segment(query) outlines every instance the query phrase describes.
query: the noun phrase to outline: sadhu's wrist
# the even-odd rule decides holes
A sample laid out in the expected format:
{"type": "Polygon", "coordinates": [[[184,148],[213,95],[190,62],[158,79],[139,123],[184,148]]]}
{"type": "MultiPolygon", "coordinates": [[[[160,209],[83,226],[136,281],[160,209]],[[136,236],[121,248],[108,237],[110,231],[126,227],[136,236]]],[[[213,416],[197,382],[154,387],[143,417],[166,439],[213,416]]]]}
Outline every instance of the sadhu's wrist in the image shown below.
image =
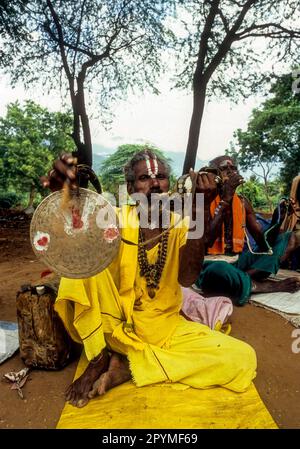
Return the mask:
{"type": "Polygon", "coordinates": [[[225,206],[226,207],[230,206],[231,201],[231,197],[230,200],[228,197],[228,199],[226,198],[222,198],[219,203],[219,205],[225,206]]]}

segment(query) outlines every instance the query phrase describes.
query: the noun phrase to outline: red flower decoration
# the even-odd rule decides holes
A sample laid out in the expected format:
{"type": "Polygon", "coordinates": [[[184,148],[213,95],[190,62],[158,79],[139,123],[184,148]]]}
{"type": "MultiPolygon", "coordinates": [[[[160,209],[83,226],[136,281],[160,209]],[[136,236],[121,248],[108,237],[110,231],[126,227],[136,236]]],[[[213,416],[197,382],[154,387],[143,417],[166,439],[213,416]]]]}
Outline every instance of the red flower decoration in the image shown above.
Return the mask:
{"type": "Polygon", "coordinates": [[[48,247],[50,243],[50,236],[49,234],[45,232],[37,231],[37,232],[34,237],[33,242],[34,246],[37,251],[47,251],[48,247]]]}
{"type": "Polygon", "coordinates": [[[120,235],[117,226],[113,225],[111,225],[111,226],[105,229],[104,232],[104,239],[109,243],[111,243],[120,235]]]}
{"type": "Polygon", "coordinates": [[[43,236],[43,237],[38,240],[37,239],[37,244],[40,246],[46,246],[48,244],[49,240],[46,236],[43,236]]]}
{"type": "Polygon", "coordinates": [[[72,220],[73,228],[77,229],[81,229],[82,228],[84,223],[83,222],[81,219],[81,215],[80,214],[79,209],[75,209],[73,206],[72,211],[72,220]]]}

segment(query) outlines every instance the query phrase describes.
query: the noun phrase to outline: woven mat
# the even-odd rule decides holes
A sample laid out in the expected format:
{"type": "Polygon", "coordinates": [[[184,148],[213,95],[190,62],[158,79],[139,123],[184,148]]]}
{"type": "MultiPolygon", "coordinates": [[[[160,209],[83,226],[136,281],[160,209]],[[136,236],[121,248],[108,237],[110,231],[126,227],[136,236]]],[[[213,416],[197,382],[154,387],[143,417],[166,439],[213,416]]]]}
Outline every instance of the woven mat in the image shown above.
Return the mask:
{"type": "MultiPolygon", "coordinates": [[[[296,327],[300,327],[300,291],[293,293],[283,292],[265,293],[252,295],[249,302],[257,306],[263,307],[280,315],[289,322],[296,327]]],[[[281,269],[275,276],[270,277],[275,280],[282,280],[291,277],[299,276],[300,278],[300,273],[294,271],[281,269]]]]}

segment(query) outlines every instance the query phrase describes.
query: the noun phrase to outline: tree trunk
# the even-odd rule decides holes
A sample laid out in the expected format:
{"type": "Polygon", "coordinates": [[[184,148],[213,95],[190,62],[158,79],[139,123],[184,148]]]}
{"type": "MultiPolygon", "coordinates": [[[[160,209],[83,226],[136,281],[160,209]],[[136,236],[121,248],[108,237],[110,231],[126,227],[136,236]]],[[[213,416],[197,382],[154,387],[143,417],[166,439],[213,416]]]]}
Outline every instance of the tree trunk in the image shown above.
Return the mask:
{"type": "Polygon", "coordinates": [[[268,182],[266,178],[264,178],[265,194],[269,208],[269,210],[270,214],[273,210],[273,205],[269,195],[269,186],[268,182]]]}
{"type": "Polygon", "coordinates": [[[90,128],[89,124],[89,120],[85,109],[84,98],[81,92],[75,95],[75,100],[73,108],[73,114],[74,118],[73,123],[73,139],[77,148],[77,156],[79,164],[85,164],[92,167],[92,146],[90,128]],[[81,139],[80,126],[82,128],[83,142],[81,139]]]}
{"type": "MultiPolygon", "coordinates": [[[[47,6],[51,13],[58,37],[58,43],[64,70],[68,80],[71,99],[73,112],[73,132],[72,136],[77,148],[76,155],[78,159],[78,164],[85,164],[92,168],[92,149],[91,136],[88,118],[86,112],[84,94],[84,84],[87,68],[91,66],[98,61],[92,58],[88,61],[82,64],[81,70],[76,78],[77,84],[77,92],[75,89],[75,58],[73,62],[73,68],[71,71],[68,60],[68,49],[64,39],[64,35],[60,19],[54,8],[54,6],[50,0],[47,0],[47,6]],[[83,143],[81,139],[80,121],[83,133],[83,143]]],[[[79,178],[79,185],[83,187],[87,186],[88,180],[85,175],[79,178]]],[[[48,31],[51,39],[53,40],[53,34],[49,27],[48,31]]],[[[81,29],[79,28],[77,32],[78,44],[81,29]]]]}
{"type": "Polygon", "coordinates": [[[86,74],[86,69],[82,69],[77,78],[77,89],[76,100],[77,112],[80,116],[83,138],[83,142],[78,149],[78,163],[89,165],[87,166],[92,167],[92,145],[90,128],[89,123],[89,119],[86,111],[84,91],[84,82],[86,74]]]}
{"type": "MultiPolygon", "coordinates": [[[[72,136],[77,149],[76,154],[78,164],[83,164],[92,167],[92,146],[91,135],[88,116],[86,112],[84,92],[84,77],[77,79],[77,91],[75,94],[74,85],[74,79],[70,85],[70,91],[73,113],[73,131],[72,136]],[[83,142],[81,138],[81,133],[83,137],[83,142]]],[[[88,179],[84,176],[79,176],[79,185],[86,188],[88,185],[88,179]]]]}
{"type": "Polygon", "coordinates": [[[35,197],[36,190],[34,185],[31,185],[29,196],[29,201],[27,206],[26,209],[32,207],[33,205],[33,204],[35,197]]]}
{"type": "Polygon", "coordinates": [[[193,110],[190,125],[188,141],[185,158],[183,170],[183,174],[187,174],[190,168],[194,169],[197,153],[200,131],[204,108],[205,104],[206,88],[206,84],[202,83],[201,88],[194,88],[193,103],[193,110]]]}

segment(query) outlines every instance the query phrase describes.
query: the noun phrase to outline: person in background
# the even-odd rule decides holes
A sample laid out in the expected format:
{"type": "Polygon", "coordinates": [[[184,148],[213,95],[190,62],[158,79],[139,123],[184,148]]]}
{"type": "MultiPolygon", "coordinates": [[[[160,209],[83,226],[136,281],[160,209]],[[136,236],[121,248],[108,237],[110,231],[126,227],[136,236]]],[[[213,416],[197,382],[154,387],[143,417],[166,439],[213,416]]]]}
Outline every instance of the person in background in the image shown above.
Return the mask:
{"type": "Polygon", "coordinates": [[[293,179],[290,192],[289,201],[289,205],[287,213],[283,222],[281,226],[281,231],[286,232],[290,231],[294,234],[294,238],[296,242],[295,249],[291,254],[288,260],[280,266],[285,268],[289,268],[292,270],[299,270],[300,266],[300,206],[300,174],[293,179]]]}
{"type": "Polygon", "coordinates": [[[300,289],[300,277],[292,277],[275,282],[267,278],[272,274],[276,274],[282,261],[286,260],[299,244],[291,231],[280,232],[280,228],[286,213],[287,205],[285,201],[281,202],[280,206],[274,211],[269,229],[265,232],[257,221],[255,213],[251,204],[247,199],[236,193],[236,188],[243,183],[243,178],[239,173],[236,163],[231,157],[224,155],[212,160],[209,165],[209,170],[215,170],[221,181],[216,187],[210,206],[209,223],[209,230],[206,241],[206,253],[212,255],[239,255],[238,260],[232,264],[225,261],[208,260],[204,262],[202,269],[195,284],[206,296],[222,294],[231,298],[236,305],[242,305],[246,303],[252,293],[285,291],[294,292],[300,289]],[[245,241],[249,239],[247,233],[251,234],[256,243],[255,247],[243,252],[245,241]]]}

